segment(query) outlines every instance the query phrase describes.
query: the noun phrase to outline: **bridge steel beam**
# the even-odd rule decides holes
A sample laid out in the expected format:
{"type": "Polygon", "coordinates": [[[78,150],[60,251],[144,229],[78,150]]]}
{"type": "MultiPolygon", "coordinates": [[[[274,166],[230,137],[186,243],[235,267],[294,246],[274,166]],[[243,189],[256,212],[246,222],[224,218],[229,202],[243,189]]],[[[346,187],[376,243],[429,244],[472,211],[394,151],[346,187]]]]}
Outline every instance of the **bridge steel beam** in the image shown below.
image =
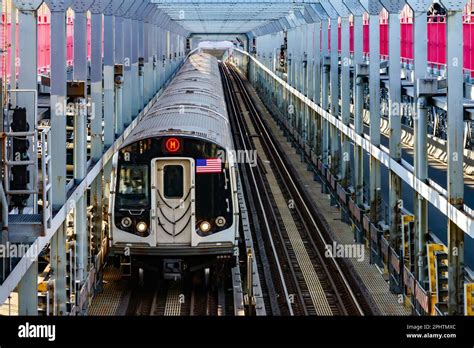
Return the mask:
{"type": "MultiPolygon", "coordinates": [[[[415,176],[420,180],[425,182],[428,178],[427,129],[427,121],[428,103],[426,97],[418,93],[417,86],[417,82],[427,76],[427,12],[432,3],[432,0],[407,0],[408,5],[412,8],[414,17],[413,24],[414,56],[414,74],[415,90],[414,107],[416,111],[414,119],[414,132],[415,136],[414,149],[414,164],[415,176]]],[[[422,285],[426,278],[426,273],[424,268],[426,263],[426,239],[428,232],[428,202],[419,194],[415,194],[414,206],[415,226],[414,234],[415,244],[415,276],[422,285]]]]}
{"type": "MultiPolygon", "coordinates": [[[[75,244],[76,258],[76,276],[74,285],[78,297],[77,291],[85,283],[89,270],[89,245],[87,220],[87,200],[85,194],[75,202],[74,215],[74,231],[76,238],[75,244]]],[[[73,77],[75,81],[83,81],[86,85],[88,80],[87,45],[87,12],[95,0],[75,0],[72,5],[75,14],[74,21],[74,62],[73,77]]],[[[74,179],[76,183],[80,182],[86,177],[87,173],[87,94],[82,97],[75,100],[77,107],[74,117],[74,179]]]]}
{"type": "MultiPolygon", "coordinates": [[[[341,109],[341,119],[344,125],[349,125],[351,116],[350,111],[351,98],[350,93],[350,25],[349,20],[350,12],[342,0],[333,0],[332,5],[337,12],[341,19],[341,77],[340,81],[341,109]]],[[[348,137],[341,133],[340,174],[341,174],[342,186],[346,189],[350,184],[350,145],[348,137]]]]}
{"type": "MultiPolygon", "coordinates": [[[[320,2],[329,18],[330,24],[330,99],[330,113],[339,118],[339,98],[340,94],[339,81],[339,64],[338,41],[338,25],[339,15],[332,5],[332,1],[326,0],[319,1],[320,2]]],[[[339,177],[340,173],[340,149],[337,129],[331,125],[328,125],[329,133],[325,136],[329,136],[328,144],[330,142],[330,161],[329,166],[334,176],[339,177]]]]}
{"type": "Polygon", "coordinates": [[[154,88],[154,83],[153,79],[155,66],[154,61],[154,57],[153,44],[154,36],[153,34],[154,26],[151,20],[156,14],[156,6],[150,3],[145,10],[143,19],[144,21],[144,45],[143,49],[144,63],[144,88],[143,92],[144,96],[144,103],[147,104],[151,99],[155,91],[154,88]]]}
{"type": "Polygon", "coordinates": [[[141,5],[143,1],[139,0],[140,1],[133,1],[132,4],[125,13],[123,23],[124,47],[124,72],[123,95],[123,117],[124,125],[128,126],[137,112],[136,108],[136,104],[138,97],[138,70],[137,41],[138,37],[135,22],[132,18],[133,18],[136,12],[141,5]]]}
{"type": "MultiPolygon", "coordinates": [[[[104,150],[108,149],[113,145],[115,138],[115,133],[117,126],[117,114],[115,98],[119,96],[116,93],[114,68],[115,64],[116,34],[116,20],[115,13],[117,13],[122,5],[123,0],[112,0],[104,10],[103,25],[104,29],[103,66],[103,93],[104,107],[103,111],[104,127],[104,150]]],[[[103,201],[107,211],[104,207],[103,209],[108,212],[108,201],[110,190],[112,163],[108,162],[105,166],[103,172],[103,180],[104,184],[103,191],[103,201]]]]}
{"type": "MultiPolygon", "coordinates": [[[[43,0],[14,0],[13,2],[18,10],[19,24],[19,45],[18,49],[19,53],[18,59],[19,63],[18,89],[37,90],[37,11],[43,0]]],[[[36,315],[38,302],[37,291],[37,260],[30,267],[18,287],[19,307],[19,315],[36,315]]],[[[26,109],[26,113],[27,121],[31,130],[37,127],[36,121],[37,113],[35,102],[35,98],[32,93],[20,93],[17,97],[17,105],[26,109]]],[[[28,190],[31,190],[36,179],[36,172],[28,168],[29,178],[28,190]]],[[[36,204],[30,194],[27,205],[32,206],[36,204]]],[[[30,159],[33,159],[33,146],[30,146],[28,153],[30,159]]]]}
{"type": "MultiPolygon", "coordinates": [[[[313,90],[314,92],[313,79],[313,52],[311,52],[313,44],[313,27],[310,23],[304,24],[304,29],[305,35],[303,44],[304,50],[304,75],[305,95],[312,98],[313,90]]],[[[305,114],[305,125],[304,123],[305,134],[304,138],[305,150],[307,154],[311,154],[312,144],[312,129],[313,125],[312,121],[313,117],[309,107],[305,103],[301,102],[302,107],[304,108],[305,114]]],[[[269,76],[270,83],[276,87],[276,82],[269,76]]]]}
{"type": "MultiPolygon", "coordinates": [[[[322,63],[324,61],[324,57],[322,55],[321,44],[322,19],[319,15],[311,6],[309,9],[313,13],[315,21],[313,25],[313,39],[314,45],[312,50],[314,53],[314,61],[313,66],[314,76],[313,80],[314,86],[314,92],[312,98],[318,105],[321,105],[322,63]]],[[[321,150],[322,140],[321,134],[322,128],[322,119],[311,109],[314,126],[314,155],[315,159],[322,156],[321,150]]]]}
{"type": "MultiPolygon", "coordinates": [[[[102,47],[103,25],[103,13],[112,0],[95,0],[90,8],[91,16],[91,99],[92,103],[91,114],[91,158],[94,163],[100,160],[104,150],[103,136],[102,138],[104,116],[103,107],[103,52],[102,47]]],[[[99,252],[104,238],[103,219],[103,197],[105,196],[103,180],[104,171],[100,171],[102,172],[96,177],[91,186],[90,199],[92,210],[92,215],[93,250],[95,255],[99,252]]],[[[99,265],[95,264],[97,270],[99,265]]]]}
{"type": "MultiPolygon", "coordinates": [[[[357,135],[362,136],[364,127],[363,121],[365,80],[360,74],[361,67],[364,62],[363,40],[354,40],[353,66],[354,70],[353,78],[354,112],[354,130],[357,135]]],[[[364,177],[363,173],[364,169],[364,156],[362,147],[354,143],[354,178],[355,202],[360,208],[364,202],[363,192],[364,184],[364,177]]],[[[363,17],[365,10],[359,2],[358,0],[344,0],[344,3],[351,12],[353,16],[354,29],[354,37],[363,38],[363,17]]]]}
{"type": "MultiPolygon", "coordinates": [[[[463,210],[464,202],[464,188],[463,155],[464,146],[463,135],[464,126],[463,115],[464,82],[463,69],[463,9],[466,4],[465,0],[440,1],[448,11],[447,16],[447,58],[447,102],[448,134],[447,138],[448,168],[448,199],[451,204],[458,209],[463,210]]],[[[448,315],[463,315],[464,274],[464,232],[449,218],[448,226],[448,315]]]]}
{"type": "Polygon", "coordinates": [[[139,17],[143,7],[147,5],[147,1],[140,0],[135,2],[134,6],[130,10],[130,21],[132,29],[131,40],[131,61],[132,83],[132,100],[131,104],[132,108],[132,119],[136,117],[138,113],[141,108],[142,101],[140,87],[139,65],[140,49],[141,42],[140,27],[140,21],[139,17]]]}
{"type": "MultiPolygon", "coordinates": [[[[389,14],[389,113],[390,135],[389,145],[390,147],[390,156],[396,161],[401,163],[401,80],[401,63],[400,59],[401,55],[401,33],[399,15],[406,4],[405,0],[379,0],[389,14]]],[[[401,200],[401,180],[393,171],[389,171],[389,212],[390,234],[390,245],[399,255],[401,232],[399,209],[399,204],[401,200]]],[[[391,288],[395,286],[393,277],[390,277],[391,288]]]]}
{"type": "Polygon", "coordinates": [[[104,148],[107,149],[113,144],[115,137],[115,87],[114,75],[115,55],[116,44],[115,41],[115,14],[123,3],[123,0],[116,1],[112,0],[104,10],[103,25],[104,29],[103,76],[104,84],[103,89],[104,111],[104,148]]]}
{"type": "MultiPolygon", "coordinates": [[[[17,72],[16,41],[17,34],[16,25],[12,25],[10,28],[10,84],[11,88],[15,89],[17,84],[17,78],[16,74],[17,72]]],[[[17,10],[15,6],[15,2],[12,1],[11,4],[10,14],[10,18],[11,22],[15,22],[17,17],[17,10]]],[[[14,108],[16,105],[16,95],[12,94],[10,98],[10,103],[14,108]]],[[[0,5],[2,3],[0,0],[0,5]]]]}
{"type": "Polygon", "coordinates": [[[165,75],[167,55],[166,47],[165,42],[165,30],[161,27],[161,23],[163,19],[163,13],[160,13],[156,20],[157,28],[157,32],[158,54],[159,52],[158,59],[158,67],[159,65],[158,74],[158,83],[160,89],[165,80],[165,75]]]}
{"type": "Polygon", "coordinates": [[[158,73],[158,83],[160,89],[163,85],[165,80],[166,68],[167,54],[165,38],[165,30],[161,26],[162,22],[164,19],[164,14],[160,13],[156,20],[157,26],[157,35],[158,53],[159,51],[158,60],[158,64],[159,68],[158,73]]]}
{"type": "Polygon", "coordinates": [[[137,103],[138,107],[137,114],[144,107],[145,103],[145,85],[144,76],[145,60],[147,60],[144,53],[145,37],[145,32],[144,34],[145,26],[144,22],[145,18],[145,11],[149,5],[152,6],[148,0],[143,2],[139,9],[137,11],[135,15],[135,21],[137,22],[138,38],[138,52],[137,50],[138,58],[138,98],[137,103]]]}
{"type": "MultiPolygon", "coordinates": [[[[330,71],[329,50],[329,46],[328,42],[329,38],[329,18],[321,4],[313,4],[314,8],[321,19],[321,74],[322,78],[321,85],[321,106],[325,111],[329,111],[329,75],[330,71]]],[[[321,162],[327,167],[329,164],[329,124],[326,119],[320,118],[321,144],[321,162]]],[[[327,193],[327,188],[323,180],[322,191],[327,193]]]]}
{"type": "Polygon", "coordinates": [[[153,6],[153,11],[149,13],[147,17],[149,29],[150,30],[149,37],[149,49],[151,60],[150,65],[151,65],[150,88],[150,98],[158,89],[157,73],[158,65],[157,42],[156,24],[155,21],[157,16],[159,12],[157,8],[153,6]]]}
{"type": "MultiPolygon", "coordinates": [[[[380,122],[380,30],[379,15],[382,10],[382,6],[378,1],[372,0],[360,0],[361,5],[363,6],[369,15],[369,39],[370,43],[369,84],[370,112],[370,140],[372,145],[379,147],[381,139],[380,122]]],[[[370,158],[370,216],[372,224],[377,224],[381,219],[381,170],[380,163],[372,155],[370,158]]]]}
{"type": "MultiPolygon", "coordinates": [[[[51,123],[51,157],[55,160],[52,169],[52,201],[53,210],[57,211],[66,201],[66,108],[67,87],[66,24],[66,12],[73,0],[66,1],[58,0],[47,0],[46,3],[51,13],[50,23],[51,27],[51,64],[50,101],[51,109],[50,113],[51,123]]],[[[66,270],[66,225],[62,223],[51,241],[51,262],[52,278],[54,282],[54,289],[56,296],[56,313],[63,315],[67,313],[66,270]]]]}
{"type": "MultiPolygon", "coordinates": [[[[125,14],[133,4],[133,0],[124,0],[120,6],[116,9],[115,13],[115,64],[123,66],[123,71],[127,65],[130,66],[130,57],[125,55],[125,32],[127,31],[124,25],[124,18],[125,14]]],[[[125,115],[128,110],[125,99],[130,98],[128,91],[128,84],[125,83],[127,79],[126,71],[124,71],[124,75],[116,81],[115,86],[115,137],[120,136],[123,132],[126,122],[125,115]]],[[[131,33],[129,29],[127,33],[131,33]]]]}
{"type": "Polygon", "coordinates": [[[161,15],[159,10],[156,8],[154,15],[150,18],[150,22],[152,26],[152,50],[154,57],[153,83],[153,87],[154,91],[158,91],[160,88],[160,84],[161,62],[161,54],[159,51],[160,44],[159,43],[159,32],[158,21],[161,15]]]}

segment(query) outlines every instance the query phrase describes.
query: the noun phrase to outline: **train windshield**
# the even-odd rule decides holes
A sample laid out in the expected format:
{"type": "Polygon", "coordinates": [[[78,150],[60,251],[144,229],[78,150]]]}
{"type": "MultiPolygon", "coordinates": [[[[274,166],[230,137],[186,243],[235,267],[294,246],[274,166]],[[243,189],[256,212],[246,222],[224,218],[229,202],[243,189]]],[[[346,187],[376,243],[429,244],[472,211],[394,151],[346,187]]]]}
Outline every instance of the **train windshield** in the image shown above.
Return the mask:
{"type": "Polygon", "coordinates": [[[121,206],[135,206],[139,205],[141,206],[148,205],[149,201],[149,192],[148,185],[149,181],[148,174],[148,166],[144,165],[122,165],[120,168],[119,177],[119,181],[117,197],[117,204],[121,206]]]}
{"type": "Polygon", "coordinates": [[[166,165],[164,168],[164,177],[163,182],[165,198],[170,199],[178,199],[183,198],[183,189],[184,191],[183,183],[184,185],[183,178],[183,165],[166,165]]]}

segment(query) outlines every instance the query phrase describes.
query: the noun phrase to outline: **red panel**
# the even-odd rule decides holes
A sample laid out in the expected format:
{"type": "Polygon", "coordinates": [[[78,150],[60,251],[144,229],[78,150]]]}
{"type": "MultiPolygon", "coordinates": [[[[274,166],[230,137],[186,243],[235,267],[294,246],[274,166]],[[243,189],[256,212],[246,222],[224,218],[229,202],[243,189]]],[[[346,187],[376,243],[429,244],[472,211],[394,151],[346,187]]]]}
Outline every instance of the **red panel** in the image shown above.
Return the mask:
{"type": "Polygon", "coordinates": [[[474,55],[473,57],[474,51],[474,25],[471,21],[471,18],[467,18],[467,20],[464,24],[464,66],[466,69],[471,71],[471,76],[474,76],[474,55]]]}
{"type": "Polygon", "coordinates": [[[341,52],[341,26],[339,23],[338,28],[338,51],[341,52]]]}
{"type": "Polygon", "coordinates": [[[363,45],[363,50],[365,54],[369,53],[369,27],[368,23],[364,23],[363,30],[364,36],[363,40],[364,44],[363,45]]]}
{"type": "Polygon", "coordinates": [[[383,23],[381,24],[380,25],[380,53],[384,58],[388,56],[388,45],[389,41],[388,30],[388,23],[383,23]]]}
{"type": "Polygon", "coordinates": [[[45,73],[47,68],[48,70],[50,66],[51,54],[50,31],[50,23],[39,23],[38,26],[38,71],[41,73],[45,73]]]}
{"type": "Polygon", "coordinates": [[[354,30],[353,23],[351,23],[350,28],[350,51],[351,53],[354,52],[354,30]]]}

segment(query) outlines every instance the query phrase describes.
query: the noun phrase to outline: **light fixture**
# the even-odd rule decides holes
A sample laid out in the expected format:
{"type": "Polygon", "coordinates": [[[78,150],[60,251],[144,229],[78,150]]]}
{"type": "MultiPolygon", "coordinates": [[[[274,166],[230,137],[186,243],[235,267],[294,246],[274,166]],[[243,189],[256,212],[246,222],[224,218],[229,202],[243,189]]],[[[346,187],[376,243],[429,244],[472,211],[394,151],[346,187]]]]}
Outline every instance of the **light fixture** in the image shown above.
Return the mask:
{"type": "Polygon", "coordinates": [[[137,223],[136,228],[138,232],[142,233],[142,234],[146,232],[147,228],[148,227],[146,223],[142,221],[141,221],[137,223]]]}
{"type": "Polygon", "coordinates": [[[218,217],[217,217],[215,221],[217,226],[219,227],[223,227],[226,223],[226,220],[224,216],[220,216],[218,217]]]}
{"type": "Polygon", "coordinates": [[[127,228],[131,226],[132,225],[132,221],[130,217],[124,217],[121,221],[121,225],[125,228],[127,228]]]}
{"type": "Polygon", "coordinates": [[[199,227],[201,231],[205,233],[209,232],[211,228],[211,224],[207,221],[204,221],[200,223],[199,227]]]}

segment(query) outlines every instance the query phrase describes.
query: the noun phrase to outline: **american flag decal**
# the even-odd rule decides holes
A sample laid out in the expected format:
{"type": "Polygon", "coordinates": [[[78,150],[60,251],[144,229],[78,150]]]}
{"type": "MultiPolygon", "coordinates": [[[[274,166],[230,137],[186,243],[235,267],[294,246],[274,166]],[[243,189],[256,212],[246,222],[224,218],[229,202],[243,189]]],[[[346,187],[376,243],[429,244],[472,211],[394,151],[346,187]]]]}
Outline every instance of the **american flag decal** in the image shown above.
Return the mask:
{"type": "Polygon", "coordinates": [[[196,173],[218,173],[222,172],[222,163],[220,158],[212,158],[208,159],[197,159],[196,162],[196,173]]]}

